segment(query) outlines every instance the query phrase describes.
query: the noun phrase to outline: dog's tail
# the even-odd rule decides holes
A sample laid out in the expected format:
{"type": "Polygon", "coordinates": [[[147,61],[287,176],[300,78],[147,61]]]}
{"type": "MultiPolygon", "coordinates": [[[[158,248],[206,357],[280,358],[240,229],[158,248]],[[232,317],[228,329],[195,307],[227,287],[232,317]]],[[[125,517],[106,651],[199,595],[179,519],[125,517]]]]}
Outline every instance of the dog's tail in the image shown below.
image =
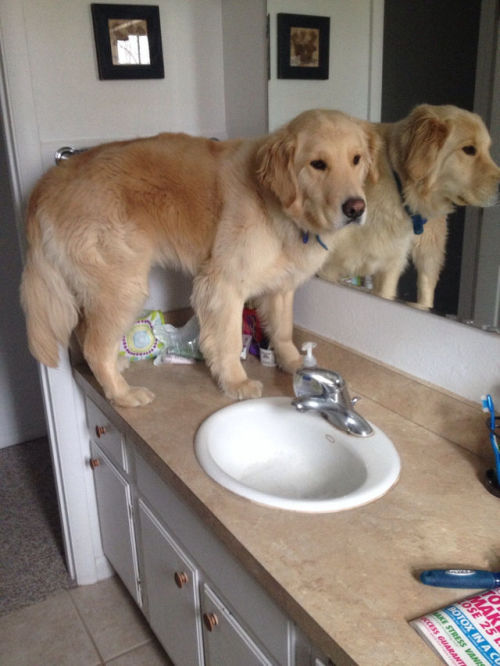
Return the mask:
{"type": "Polygon", "coordinates": [[[42,241],[38,220],[28,217],[30,245],[20,287],[21,303],[25,312],[29,347],[30,351],[37,360],[50,367],[57,367],[59,360],[58,343],[67,348],[72,331],[78,323],[79,310],[73,294],[55,262],[46,256],[47,246],[42,241]]]}

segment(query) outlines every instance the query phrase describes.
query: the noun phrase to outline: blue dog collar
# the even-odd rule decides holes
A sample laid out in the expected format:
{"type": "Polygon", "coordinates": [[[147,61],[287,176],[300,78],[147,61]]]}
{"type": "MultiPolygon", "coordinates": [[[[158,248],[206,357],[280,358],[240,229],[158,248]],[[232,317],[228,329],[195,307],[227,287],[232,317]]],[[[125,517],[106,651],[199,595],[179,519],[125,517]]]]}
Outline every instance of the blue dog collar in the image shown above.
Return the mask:
{"type": "Polygon", "coordinates": [[[401,181],[396,171],[393,170],[393,174],[401,199],[405,211],[412,220],[413,228],[415,234],[418,235],[422,234],[424,230],[424,226],[428,219],[423,217],[417,213],[413,213],[409,207],[404,201],[401,181]]]}
{"type": "MultiPolygon", "coordinates": [[[[302,243],[307,244],[309,240],[309,231],[302,231],[302,243]]],[[[317,242],[327,251],[328,251],[328,247],[327,246],[322,240],[319,235],[320,234],[316,234],[315,237],[317,242]]]]}

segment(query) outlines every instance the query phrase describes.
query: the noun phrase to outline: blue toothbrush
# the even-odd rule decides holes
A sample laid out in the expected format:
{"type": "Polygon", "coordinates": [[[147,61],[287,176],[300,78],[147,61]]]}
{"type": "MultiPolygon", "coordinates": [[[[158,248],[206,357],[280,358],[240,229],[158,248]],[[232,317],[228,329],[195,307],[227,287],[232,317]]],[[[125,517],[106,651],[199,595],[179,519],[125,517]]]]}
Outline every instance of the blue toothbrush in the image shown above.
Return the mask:
{"type": "Polygon", "coordinates": [[[442,587],[457,588],[467,588],[490,589],[500,585],[500,572],[493,572],[482,570],[458,569],[435,569],[423,571],[420,575],[421,582],[427,585],[442,587]]]}
{"type": "Polygon", "coordinates": [[[487,420],[487,426],[490,433],[490,438],[495,460],[495,469],[491,469],[487,470],[486,477],[487,487],[489,491],[498,497],[500,497],[500,451],[496,435],[496,422],[498,417],[495,416],[495,410],[491,394],[481,397],[483,411],[490,414],[487,420]]]}

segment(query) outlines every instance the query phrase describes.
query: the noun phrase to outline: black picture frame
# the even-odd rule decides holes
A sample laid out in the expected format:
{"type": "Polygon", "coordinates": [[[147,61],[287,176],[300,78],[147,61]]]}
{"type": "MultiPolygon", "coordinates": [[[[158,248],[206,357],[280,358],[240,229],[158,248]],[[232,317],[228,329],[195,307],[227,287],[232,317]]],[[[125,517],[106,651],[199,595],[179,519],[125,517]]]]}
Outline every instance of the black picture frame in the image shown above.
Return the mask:
{"type": "Polygon", "coordinates": [[[329,75],[330,21],[330,17],[281,13],[277,13],[278,69],[278,78],[285,79],[310,79],[327,80],[329,75]]]}
{"type": "MultiPolygon", "coordinates": [[[[91,7],[99,76],[99,80],[120,79],[135,79],[164,78],[164,69],[159,11],[159,6],[118,4],[102,4],[92,3],[91,7]],[[123,56],[118,53],[118,41],[126,42],[115,38],[119,30],[122,35],[137,41],[136,49],[132,54],[132,49],[126,49],[129,53],[130,60],[139,60],[139,62],[117,62],[123,56]],[[147,36],[147,42],[143,42],[140,38],[147,36]],[[144,44],[141,51],[140,41],[144,44]]],[[[123,53],[124,47],[121,47],[119,52],[123,53]]]]}

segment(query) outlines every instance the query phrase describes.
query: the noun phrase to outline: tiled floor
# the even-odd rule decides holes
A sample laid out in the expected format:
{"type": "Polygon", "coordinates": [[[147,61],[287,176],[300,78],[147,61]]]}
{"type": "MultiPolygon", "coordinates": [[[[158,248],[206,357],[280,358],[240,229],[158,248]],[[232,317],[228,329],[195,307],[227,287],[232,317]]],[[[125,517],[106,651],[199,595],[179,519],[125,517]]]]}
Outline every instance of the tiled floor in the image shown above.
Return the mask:
{"type": "Polygon", "coordinates": [[[115,577],[95,584],[58,592],[43,601],[0,617],[0,665],[5,666],[95,666],[106,664],[114,666],[173,666],[171,662],[149,629],[142,615],[120,582],[115,577]]]}

